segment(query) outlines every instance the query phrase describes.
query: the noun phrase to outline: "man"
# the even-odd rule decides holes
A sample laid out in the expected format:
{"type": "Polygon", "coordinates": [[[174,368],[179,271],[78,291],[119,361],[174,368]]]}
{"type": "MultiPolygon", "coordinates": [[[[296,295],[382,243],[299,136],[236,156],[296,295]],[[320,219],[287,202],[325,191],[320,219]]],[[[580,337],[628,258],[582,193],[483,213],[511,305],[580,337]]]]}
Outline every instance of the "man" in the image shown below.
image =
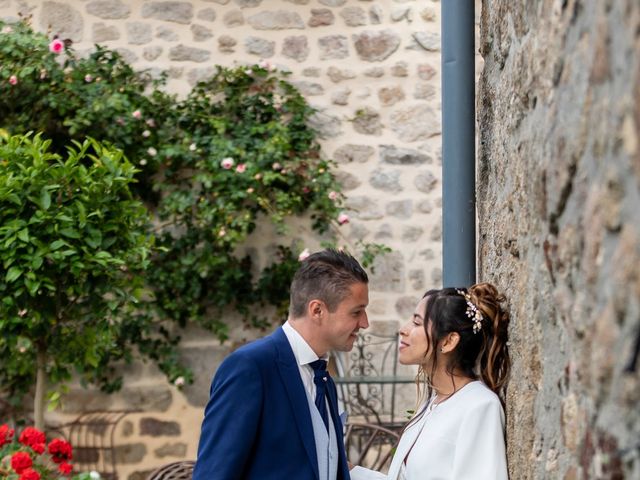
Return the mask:
{"type": "Polygon", "coordinates": [[[222,362],[212,382],[210,400],[205,411],[193,480],[350,480],[342,436],[343,427],[338,411],[335,385],[324,369],[329,350],[351,351],[359,329],[368,327],[366,308],[368,304],[368,276],[357,261],[346,253],[329,249],[313,254],[303,261],[292,280],[288,321],[272,334],[238,349],[222,362]]]}

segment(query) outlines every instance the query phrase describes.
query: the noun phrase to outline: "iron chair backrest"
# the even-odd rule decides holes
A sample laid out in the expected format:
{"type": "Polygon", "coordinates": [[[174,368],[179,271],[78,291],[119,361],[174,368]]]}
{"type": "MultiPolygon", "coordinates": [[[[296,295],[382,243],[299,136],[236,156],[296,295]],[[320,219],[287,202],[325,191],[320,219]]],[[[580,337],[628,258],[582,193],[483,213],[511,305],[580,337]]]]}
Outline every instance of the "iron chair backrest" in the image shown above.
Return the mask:
{"type": "Polygon", "coordinates": [[[192,460],[184,460],[170,463],[162,466],[152,472],[147,478],[147,480],[191,480],[193,474],[193,470],[196,462],[192,460]]]}
{"type": "Polygon", "coordinates": [[[376,424],[357,423],[347,424],[345,436],[345,447],[349,461],[355,465],[359,465],[373,470],[385,472],[387,471],[396,446],[400,437],[398,433],[376,424]]]}

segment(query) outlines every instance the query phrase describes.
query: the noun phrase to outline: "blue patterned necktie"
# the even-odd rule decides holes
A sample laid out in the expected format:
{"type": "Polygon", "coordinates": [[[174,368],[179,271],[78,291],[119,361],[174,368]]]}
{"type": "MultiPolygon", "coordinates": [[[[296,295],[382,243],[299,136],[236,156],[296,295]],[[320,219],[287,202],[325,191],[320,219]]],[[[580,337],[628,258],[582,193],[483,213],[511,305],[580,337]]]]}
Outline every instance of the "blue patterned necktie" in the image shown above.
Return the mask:
{"type": "Polygon", "coordinates": [[[320,359],[310,363],[310,365],[314,371],[314,381],[316,388],[315,404],[321,416],[328,431],[329,428],[328,423],[328,417],[326,397],[327,388],[327,384],[329,380],[329,375],[326,369],[327,365],[326,361],[320,359]]]}

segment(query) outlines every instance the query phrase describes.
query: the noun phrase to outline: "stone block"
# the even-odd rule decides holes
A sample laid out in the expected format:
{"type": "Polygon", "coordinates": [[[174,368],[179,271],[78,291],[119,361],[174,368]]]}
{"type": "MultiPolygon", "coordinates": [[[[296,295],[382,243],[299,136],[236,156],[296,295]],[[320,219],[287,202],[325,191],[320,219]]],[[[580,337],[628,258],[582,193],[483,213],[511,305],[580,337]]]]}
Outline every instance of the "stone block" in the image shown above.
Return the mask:
{"type": "Polygon", "coordinates": [[[213,37],[213,32],[208,28],[202,25],[192,24],[190,27],[193,36],[193,40],[197,42],[202,42],[207,40],[213,37]]]}
{"type": "Polygon", "coordinates": [[[335,21],[335,17],[333,13],[330,9],[320,8],[322,9],[311,9],[311,16],[307,24],[311,27],[315,27],[332,25],[335,21]]]}
{"type": "Polygon", "coordinates": [[[407,48],[410,49],[424,50],[430,52],[439,52],[441,49],[441,38],[439,33],[433,32],[414,32],[412,35],[413,43],[407,48]]]}
{"type": "Polygon", "coordinates": [[[224,14],[223,18],[223,22],[226,27],[231,28],[243,25],[245,21],[244,16],[241,10],[236,9],[228,11],[224,14]]]}
{"type": "Polygon", "coordinates": [[[219,345],[208,347],[184,347],[180,349],[180,360],[192,370],[194,375],[194,383],[183,387],[182,392],[185,396],[189,404],[195,407],[202,408],[205,406],[209,398],[210,385],[213,375],[222,361],[229,353],[228,348],[219,345]]]}
{"type": "Polygon", "coordinates": [[[169,50],[169,60],[178,62],[185,61],[189,61],[201,63],[209,60],[210,56],[210,52],[208,50],[190,47],[181,44],[173,47],[169,50]]]}
{"type": "Polygon", "coordinates": [[[390,126],[400,139],[407,142],[427,139],[441,134],[441,123],[440,116],[428,105],[421,104],[395,111],[391,116],[390,126]]]}
{"type": "Polygon", "coordinates": [[[416,83],[413,96],[417,99],[424,100],[430,100],[436,98],[436,87],[432,84],[424,82],[416,83]]]}
{"type": "Polygon", "coordinates": [[[412,216],[413,212],[413,204],[412,200],[402,200],[398,201],[394,201],[390,202],[386,205],[386,214],[397,218],[404,219],[408,219],[412,216]]]}
{"type": "Polygon", "coordinates": [[[408,75],[408,63],[405,61],[399,61],[394,64],[391,68],[391,75],[397,77],[407,77],[408,75]]]}
{"type": "Polygon", "coordinates": [[[172,457],[179,458],[184,458],[186,454],[187,449],[187,445],[184,443],[167,443],[158,448],[154,449],[154,455],[158,458],[172,457]]]}
{"type": "Polygon", "coordinates": [[[119,0],[95,0],[87,3],[86,8],[87,13],[103,19],[124,19],[129,17],[131,10],[125,3],[119,0]]]}
{"type": "Polygon", "coordinates": [[[425,290],[425,275],[423,269],[416,269],[414,270],[410,270],[408,275],[408,279],[411,284],[412,288],[415,290],[421,291],[425,290]]]}
{"type": "Polygon", "coordinates": [[[369,15],[370,23],[374,25],[380,24],[382,23],[384,14],[382,8],[378,5],[372,5],[369,9],[369,15]]]}
{"type": "Polygon", "coordinates": [[[370,281],[369,286],[371,291],[402,293],[405,291],[405,281],[404,260],[401,253],[393,250],[392,252],[377,256],[375,259],[371,269],[370,281]]]}
{"type": "Polygon", "coordinates": [[[275,30],[298,29],[304,29],[305,27],[303,20],[298,13],[284,10],[279,10],[275,11],[263,11],[253,15],[247,19],[248,23],[255,29],[260,30],[275,30]]]}
{"type": "Polygon", "coordinates": [[[401,238],[403,242],[409,243],[413,243],[417,241],[422,235],[424,231],[423,227],[415,226],[405,226],[402,230],[401,238]]]}
{"type": "Polygon", "coordinates": [[[180,436],[181,432],[180,424],[173,421],[164,421],[151,417],[144,417],[140,419],[139,426],[139,431],[141,436],[150,436],[154,437],[165,436],[180,436]]]}
{"type": "Polygon", "coordinates": [[[371,157],[375,153],[375,149],[372,147],[367,145],[345,144],[337,149],[334,153],[333,158],[338,163],[350,163],[354,162],[359,163],[366,163],[371,157]]]}
{"type": "Polygon", "coordinates": [[[361,7],[355,6],[346,7],[340,11],[340,15],[343,19],[346,25],[351,27],[355,27],[367,25],[367,13],[361,7]]]}
{"type": "Polygon", "coordinates": [[[197,17],[200,20],[211,22],[215,21],[217,17],[217,14],[215,9],[211,8],[204,8],[198,12],[197,17]]]}
{"type": "Polygon", "coordinates": [[[76,42],[80,42],[83,38],[84,20],[82,14],[75,8],[66,3],[46,1],[42,3],[40,19],[41,18],[40,24],[43,31],[50,30],[52,35],[57,35],[63,39],[68,38],[76,42]]]}
{"type": "Polygon", "coordinates": [[[380,31],[366,31],[359,34],[352,35],[354,46],[359,57],[362,60],[371,62],[384,60],[393,54],[398,48],[400,44],[400,37],[392,30],[389,29],[380,31]]]}
{"type": "Polygon", "coordinates": [[[438,183],[438,179],[436,178],[434,174],[429,171],[424,171],[415,176],[414,180],[414,184],[418,190],[424,193],[429,193],[434,190],[438,183]]]}
{"type": "Polygon", "coordinates": [[[336,90],[331,94],[331,100],[333,104],[339,105],[343,105],[343,106],[348,104],[349,94],[350,96],[351,90],[347,87],[343,87],[336,90]]]}
{"type": "Polygon", "coordinates": [[[426,63],[422,63],[417,65],[417,72],[420,79],[425,80],[430,80],[436,75],[437,71],[432,65],[426,63]]]}
{"type": "Polygon", "coordinates": [[[156,38],[159,38],[163,40],[172,42],[176,41],[180,38],[179,37],[173,30],[167,27],[161,26],[159,26],[156,30],[156,38]]]}
{"type": "Polygon", "coordinates": [[[324,94],[324,89],[321,84],[315,82],[311,82],[302,80],[303,81],[290,81],[290,83],[296,87],[304,97],[311,96],[315,96],[324,94]]]}
{"type": "Polygon", "coordinates": [[[373,78],[379,78],[383,76],[384,76],[385,71],[383,67],[372,67],[365,70],[364,73],[365,76],[373,78]]]}
{"type": "Polygon", "coordinates": [[[329,35],[318,39],[319,55],[320,60],[337,59],[342,59],[349,56],[348,38],[343,35],[329,35]]]}
{"type": "Polygon", "coordinates": [[[92,26],[92,40],[96,43],[100,43],[110,41],[118,40],[120,37],[120,32],[116,26],[109,26],[102,23],[97,23],[92,26]]]}
{"type": "Polygon", "coordinates": [[[150,25],[146,23],[140,22],[129,22],[125,24],[127,36],[127,40],[129,44],[136,45],[140,45],[148,43],[152,40],[152,30],[150,25]]]}
{"type": "Polygon", "coordinates": [[[262,1],[263,0],[234,0],[235,5],[236,4],[241,8],[251,8],[256,7],[261,5],[262,1]]]}
{"type": "Polygon", "coordinates": [[[370,135],[380,135],[382,132],[382,125],[380,119],[380,114],[369,106],[357,111],[352,121],[354,130],[359,133],[370,135]]]}
{"type": "Polygon", "coordinates": [[[379,152],[380,161],[384,163],[396,165],[416,165],[428,163],[432,163],[430,157],[426,154],[417,150],[401,148],[399,148],[393,145],[380,145],[379,152]]]}
{"type": "Polygon", "coordinates": [[[321,69],[317,67],[307,67],[302,71],[302,75],[306,77],[311,77],[316,78],[320,77],[321,73],[321,69]]]}
{"type": "Polygon", "coordinates": [[[262,58],[269,58],[273,56],[275,52],[275,41],[273,41],[263,38],[251,36],[246,37],[244,42],[245,50],[248,54],[256,55],[262,58]]]}
{"type": "Polygon", "coordinates": [[[302,62],[306,60],[309,54],[308,40],[306,36],[300,35],[302,36],[289,36],[284,39],[282,46],[282,55],[286,57],[291,58],[299,62],[302,62]]]}
{"type": "Polygon", "coordinates": [[[345,171],[339,170],[335,172],[336,179],[341,186],[343,191],[348,191],[353,190],[357,188],[362,184],[361,180],[357,176],[345,171]]]}
{"type": "Polygon", "coordinates": [[[345,4],[347,0],[318,0],[319,2],[320,3],[326,6],[335,7],[341,6],[345,4]]]}
{"type": "Polygon", "coordinates": [[[327,76],[335,83],[342,82],[340,81],[356,78],[356,73],[351,70],[338,68],[334,66],[332,66],[327,69],[327,76]]]}
{"type": "Polygon", "coordinates": [[[352,196],[347,199],[345,203],[345,208],[352,217],[362,220],[375,220],[382,219],[384,215],[383,214],[374,198],[366,196],[352,196]]]}
{"type": "Polygon", "coordinates": [[[234,53],[237,42],[233,37],[227,35],[223,35],[218,38],[218,50],[223,53],[234,53]]]}
{"type": "Polygon", "coordinates": [[[151,1],[153,2],[144,3],[142,7],[141,14],[143,18],[149,18],[182,24],[189,24],[192,20],[194,14],[193,11],[193,6],[190,2],[170,1],[151,1]]]}
{"type": "Polygon", "coordinates": [[[405,94],[401,86],[394,86],[392,87],[384,87],[378,90],[378,97],[382,106],[391,106],[405,98],[405,94]]]}
{"type": "Polygon", "coordinates": [[[369,182],[371,186],[379,190],[391,193],[398,193],[402,191],[402,187],[400,183],[400,172],[396,170],[390,170],[376,169],[371,174],[369,178],[369,182]]]}
{"type": "MultiPolygon", "coordinates": [[[[147,448],[145,444],[141,443],[136,443],[132,444],[116,445],[113,454],[113,459],[117,465],[131,465],[141,463],[147,454],[147,448]]],[[[112,462],[112,455],[110,450],[105,450],[105,461],[108,463],[112,462]]]]}
{"type": "Polygon", "coordinates": [[[419,302],[421,298],[414,296],[404,296],[397,299],[395,305],[395,309],[400,319],[402,319],[401,324],[408,320],[412,318],[415,311],[416,306],[419,302]]]}
{"type": "Polygon", "coordinates": [[[309,126],[315,130],[322,138],[327,138],[339,136],[342,132],[342,123],[339,117],[326,113],[326,110],[321,108],[316,108],[317,111],[309,117],[308,122],[309,126]]]}

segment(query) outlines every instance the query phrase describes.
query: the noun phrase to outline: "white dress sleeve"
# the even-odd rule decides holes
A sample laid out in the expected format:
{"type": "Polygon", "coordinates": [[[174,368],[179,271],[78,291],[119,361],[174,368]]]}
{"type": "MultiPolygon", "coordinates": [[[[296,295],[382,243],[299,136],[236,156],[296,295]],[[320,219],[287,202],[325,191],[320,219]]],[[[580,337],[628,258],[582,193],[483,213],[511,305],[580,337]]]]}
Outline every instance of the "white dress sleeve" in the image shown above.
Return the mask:
{"type": "Polygon", "coordinates": [[[490,401],[482,402],[468,410],[461,425],[456,443],[453,465],[453,478],[457,480],[508,480],[504,435],[504,413],[501,405],[497,398],[490,401]]]}
{"type": "Polygon", "coordinates": [[[355,466],[350,472],[350,476],[351,480],[387,480],[387,475],[381,473],[376,471],[370,470],[359,466],[355,466]]]}

